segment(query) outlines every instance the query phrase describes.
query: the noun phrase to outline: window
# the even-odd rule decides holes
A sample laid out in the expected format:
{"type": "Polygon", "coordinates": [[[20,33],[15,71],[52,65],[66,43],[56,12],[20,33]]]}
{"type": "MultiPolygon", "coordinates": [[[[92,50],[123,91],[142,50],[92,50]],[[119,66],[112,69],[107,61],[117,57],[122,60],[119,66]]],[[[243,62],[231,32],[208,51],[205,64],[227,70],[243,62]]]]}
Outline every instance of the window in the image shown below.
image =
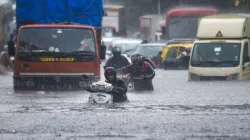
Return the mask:
{"type": "Polygon", "coordinates": [[[22,29],[20,36],[19,45],[19,52],[44,52],[65,53],[70,53],[76,51],[88,51],[95,52],[94,35],[92,30],[87,29],[73,28],[69,28],[47,27],[45,28],[28,28],[22,29]]]}
{"type": "Polygon", "coordinates": [[[172,18],[169,20],[168,33],[169,39],[180,38],[195,38],[196,36],[198,24],[198,18],[200,17],[192,17],[188,16],[190,17],[176,17],[172,18]]]}
{"type": "Polygon", "coordinates": [[[245,60],[248,59],[249,55],[248,48],[248,43],[245,43],[244,47],[243,56],[243,60],[244,62],[248,62],[250,60],[245,60]]]}
{"type": "Polygon", "coordinates": [[[177,49],[175,48],[171,48],[168,53],[167,58],[176,58],[177,56],[177,49]]]}
{"type": "Polygon", "coordinates": [[[240,60],[241,52],[241,43],[196,43],[194,46],[192,54],[191,63],[192,66],[201,67],[218,67],[231,66],[235,66],[235,67],[239,65],[241,58],[240,60]]]}
{"type": "Polygon", "coordinates": [[[245,57],[249,56],[248,51],[248,43],[245,43],[244,47],[243,58],[247,58],[245,57]]]}

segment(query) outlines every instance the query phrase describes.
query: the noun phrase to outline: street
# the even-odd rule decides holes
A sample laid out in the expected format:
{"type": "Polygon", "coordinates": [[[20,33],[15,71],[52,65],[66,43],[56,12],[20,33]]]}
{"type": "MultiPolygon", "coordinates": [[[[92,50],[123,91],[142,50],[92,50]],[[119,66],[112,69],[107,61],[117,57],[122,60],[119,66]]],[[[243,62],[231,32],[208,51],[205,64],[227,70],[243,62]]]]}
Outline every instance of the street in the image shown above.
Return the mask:
{"type": "Polygon", "coordinates": [[[139,139],[143,140],[156,139],[183,139],[187,140],[206,139],[250,139],[250,87],[248,81],[224,81],[190,82],[187,81],[188,71],[172,71],[156,70],[156,76],[154,81],[155,92],[142,93],[128,92],[129,103],[106,105],[93,105],[87,103],[89,94],[87,91],[67,92],[53,92],[47,93],[43,92],[29,93],[13,93],[12,74],[5,76],[0,76],[0,86],[1,90],[0,95],[0,138],[6,140],[13,139],[17,140],[26,139],[64,139],[69,140],[88,139],[113,139],[117,140],[126,139],[139,139]]]}

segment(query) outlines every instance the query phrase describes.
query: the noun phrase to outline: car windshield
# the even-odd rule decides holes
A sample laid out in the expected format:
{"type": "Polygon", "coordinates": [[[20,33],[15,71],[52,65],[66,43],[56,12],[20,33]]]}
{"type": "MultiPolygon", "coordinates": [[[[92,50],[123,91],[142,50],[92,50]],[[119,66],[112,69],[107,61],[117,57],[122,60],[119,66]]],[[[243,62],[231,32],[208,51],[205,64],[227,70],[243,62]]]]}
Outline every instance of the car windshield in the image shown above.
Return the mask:
{"type": "Polygon", "coordinates": [[[195,38],[196,36],[198,24],[198,18],[200,17],[174,17],[169,20],[168,33],[169,39],[180,38],[195,38]]]}
{"type": "Polygon", "coordinates": [[[161,47],[159,46],[138,46],[135,51],[136,52],[137,52],[146,57],[153,57],[157,56],[160,51],[161,51],[161,47]]]}
{"type": "Polygon", "coordinates": [[[194,45],[194,46],[192,54],[191,63],[192,66],[209,67],[214,67],[233,66],[237,66],[239,65],[240,57],[241,44],[239,43],[198,43],[194,45]]]}
{"type": "Polygon", "coordinates": [[[102,37],[113,37],[112,29],[108,28],[102,28],[102,37]]]}
{"type": "Polygon", "coordinates": [[[84,51],[95,52],[95,44],[93,31],[88,29],[72,28],[56,28],[52,27],[54,28],[26,28],[21,30],[19,42],[19,53],[39,53],[43,52],[60,53],[69,53],[77,51],[84,51]]]}

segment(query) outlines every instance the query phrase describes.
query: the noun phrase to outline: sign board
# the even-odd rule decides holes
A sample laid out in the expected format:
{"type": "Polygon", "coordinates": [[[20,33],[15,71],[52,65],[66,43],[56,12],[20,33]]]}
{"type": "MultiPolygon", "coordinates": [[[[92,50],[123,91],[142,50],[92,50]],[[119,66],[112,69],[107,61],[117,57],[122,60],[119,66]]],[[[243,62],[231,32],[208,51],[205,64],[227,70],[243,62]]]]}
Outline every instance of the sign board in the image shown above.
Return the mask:
{"type": "Polygon", "coordinates": [[[216,37],[223,37],[222,33],[220,32],[222,31],[218,31],[218,34],[217,32],[216,37]]]}

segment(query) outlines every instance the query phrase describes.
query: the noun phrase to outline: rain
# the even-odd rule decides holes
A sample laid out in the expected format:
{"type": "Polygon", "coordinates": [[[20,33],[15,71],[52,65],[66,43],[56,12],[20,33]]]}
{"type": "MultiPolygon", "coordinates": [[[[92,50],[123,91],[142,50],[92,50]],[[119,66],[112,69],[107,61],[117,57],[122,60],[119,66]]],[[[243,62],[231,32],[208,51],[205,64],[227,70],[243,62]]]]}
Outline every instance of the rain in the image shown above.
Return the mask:
{"type": "MultiPolygon", "coordinates": [[[[72,23],[61,23],[61,17],[55,15],[53,19],[60,23],[48,23],[41,28],[40,25],[23,25],[18,20],[27,18],[23,15],[18,15],[26,10],[15,11],[25,7],[21,1],[7,0],[0,4],[0,11],[2,7],[10,11],[9,15],[1,14],[9,18],[2,21],[1,27],[4,34],[1,39],[0,72],[0,139],[7,140],[39,139],[87,140],[97,139],[118,140],[128,139],[135,140],[160,140],[164,139],[183,140],[235,140],[250,139],[250,94],[249,77],[245,78],[250,70],[249,51],[244,50],[250,47],[244,43],[250,43],[248,38],[233,37],[239,34],[249,37],[248,33],[242,34],[241,23],[245,22],[236,18],[243,18],[250,21],[250,2],[248,5],[242,0],[238,3],[232,0],[226,0],[222,2],[215,0],[131,0],[103,0],[104,16],[100,19],[86,16],[80,17],[89,21],[78,19],[81,14],[71,14],[72,23]],[[135,52],[140,52],[143,56],[151,59],[157,68],[154,68],[155,75],[152,81],[154,90],[150,91],[136,91],[133,82],[127,80],[122,74],[121,79],[129,83],[127,94],[128,102],[105,104],[89,103],[91,92],[86,89],[84,80],[98,79],[91,82],[105,81],[104,70],[107,60],[113,57],[112,50],[115,46],[120,47],[123,56],[132,64],[131,56],[135,52]],[[178,17],[169,18],[166,25],[167,12],[176,7],[183,9],[192,7],[201,8],[211,8],[216,10],[206,16],[215,16],[212,27],[207,27],[210,18],[196,17],[178,17]],[[108,17],[120,10],[116,6],[124,8],[125,15],[122,19],[124,23],[118,23],[122,20],[108,17]],[[234,20],[225,21],[216,14],[240,14],[244,17],[229,16],[234,20]],[[2,57],[7,46],[8,56],[11,62],[10,66],[5,68],[2,57]],[[180,48],[185,48],[189,62],[178,58],[180,48]],[[152,29],[148,29],[149,22],[142,20],[146,18],[156,19],[157,23],[152,29]],[[218,27],[220,32],[216,30],[212,38],[207,28],[212,32],[218,27]],[[199,57],[206,58],[212,58],[205,61],[201,61],[199,57]],[[231,25],[228,29],[226,25],[221,26],[221,22],[231,25]],[[96,26],[102,26],[102,34],[99,30],[96,26]],[[86,28],[85,24],[91,24],[91,28],[86,28]],[[125,26],[118,33],[120,25],[125,26]],[[85,25],[73,24],[77,21],[85,25]],[[149,35],[147,30],[155,31],[149,35]],[[149,43],[140,43],[146,39],[149,43]],[[18,30],[22,25],[27,27],[18,30]],[[118,25],[111,25],[117,21],[118,25]],[[102,51],[104,45],[106,50],[102,51]],[[248,60],[243,57],[247,55],[248,60]],[[233,35],[229,30],[234,31],[233,35]],[[85,74],[89,79],[84,78],[85,74]]],[[[49,6],[63,6],[58,2],[54,5],[48,1],[49,6]]],[[[86,5],[90,5],[90,8],[97,8],[90,4],[93,0],[89,0],[86,5]]],[[[45,23],[45,19],[33,18],[37,21],[45,23]]],[[[244,24],[244,29],[249,30],[250,26],[244,24]]],[[[47,22],[51,22],[50,16],[46,16],[47,22]]],[[[32,4],[37,5],[32,1],[26,5],[32,4]]],[[[98,12],[98,10],[89,9],[93,12],[98,12]]]]}

